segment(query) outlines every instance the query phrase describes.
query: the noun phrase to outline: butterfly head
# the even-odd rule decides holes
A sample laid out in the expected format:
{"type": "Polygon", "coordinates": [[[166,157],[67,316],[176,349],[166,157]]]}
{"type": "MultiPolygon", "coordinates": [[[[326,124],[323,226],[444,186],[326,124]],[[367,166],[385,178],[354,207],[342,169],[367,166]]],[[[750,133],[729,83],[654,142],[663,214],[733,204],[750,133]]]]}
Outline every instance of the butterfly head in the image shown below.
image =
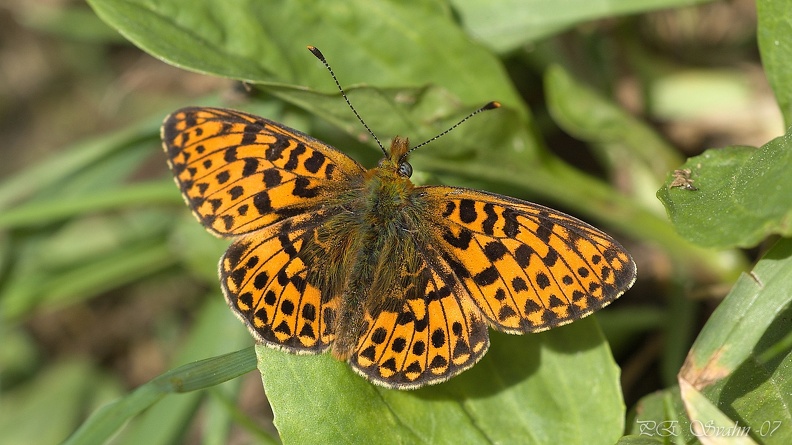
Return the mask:
{"type": "Polygon", "coordinates": [[[409,139],[396,136],[391,143],[390,150],[386,157],[381,160],[379,164],[379,168],[387,170],[393,171],[399,176],[405,178],[410,178],[413,172],[412,167],[407,161],[407,156],[410,150],[409,147],[409,139]]]}
{"type": "Polygon", "coordinates": [[[365,127],[374,138],[382,150],[386,157],[379,163],[379,167],[384,170],[393,171],[399,176],[405,178],[409,178],[412,174],[412,167],[407,161],[409,153],[416,149],[428,144],[447,134],[454,129],[473,116],[483,111],[494,109],[501,107],[500,103],[492,101],[488,103],[470,114],[451,127],[433,137],[414,147],[410,148],[408,138],[404,138],[397,136],[392,141],[389,152],[387,152],[371,130],[361,121],[365,127]]]}

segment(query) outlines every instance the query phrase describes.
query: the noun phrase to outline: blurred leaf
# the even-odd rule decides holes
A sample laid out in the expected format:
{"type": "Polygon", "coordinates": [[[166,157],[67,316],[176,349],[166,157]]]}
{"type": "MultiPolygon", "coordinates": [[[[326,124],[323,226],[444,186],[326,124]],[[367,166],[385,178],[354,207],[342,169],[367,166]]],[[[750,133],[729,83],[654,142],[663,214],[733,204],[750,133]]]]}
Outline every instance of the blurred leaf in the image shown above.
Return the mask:
{"type": "Polygon", "coordinates": [[[652,106],[652,116],[660,120],[675,120],[679,121],[692,120],[707,114],[734,114],[755,104],[748,74],[737,70],[719,69],[688,69],[664,74],[652,82],[649,93],[652,106]]]}
{"type": "Polygon", "coordinates": [[[104,23],[91,11],[83,5],[73,7],[62,4],[51,5],[46,2],[25,2],[20,4],[15,8],[9,8],[15,15],[17,20],[25,26],[59,37],[84,41],[118,43],[126,42],[119,34],[104,23]]]}
{"type": "Polygon", "coordinates": [[[75,193],[97,188],[98,184],[116,183],[124,178],[124,174],[134,169],[150,151],[151,147],[160,145],[154,138],[155,130],[163,117],[157,117],[156,121],[144,122],[114,133],[78,143],[4,180],[0,184],[0,209],[6,209],[16,202],[34,196],[42,197],[52,199],[56,196],[62,197],[65,192],[75,193]]]}
{"type": "MultiPolygon", "coordinates": [[[[160,387],[163,393],[180,393],[179,397],[166,397],[149,408],[131,423],[120,435],[119,444],[132,444],[163,445],[181,442],[181,438],[195,420],[197,411],[207,393],[197,390],[210,388],[253,370],[253,352],[250,347],[240,351],[187,364],[167,373],[170,377],[166,388],[160,387]]],[[[173,364],[193,361],[209,355],[217,355],[253,343],[246,331],[229,311],[222,297],[216,294],[210,295],[201,309],[195,324],[189,332],[189,336],[181,347],[173,364]]],[[[148,384],[156,382],[164,383],[164,376],[160,376],[148,384]]]]}
{"type": "Polygon", "coordinates": [[[0,229],[39,225],[75,216],[83,216],[95,212],[145,205],[154,205],[160,203],[178,203],[182,201],[170,180],[121,186],[113,189],[107,189],[91,192],[77,198],[67,199],[37,200],[14,208],[0,214],[0,229]]]}
{"type": "Polygon", "coordinates": [[[731,147],[707,150],[704,154],[689,159],[679,170],[689,170],[690,179],[695,190],[682,187],[671,187],[673,176],[668,179],[665,186],[657,192],[678,232],[687,239],[703,246],[721,248],[754,246],[770,234],[792,235],[792,177],[789,173],[792,169],[792,128],[785,135],[775,139],[757,149],[750,147],[731,147]]]}
{"type": "Polygon", "coordinates": [[[178,256],[178,260],[197,276],[214,287],[217,287],[218,275],[218,261],[230,244],[230,240],[210,236],[205,228],[201,226],[192,214],[185,214],[177,220],[173,234],[168,241],[172,254],[178,256]]]}
{"type": "MultiPolygon", "coordinates": [[[[93,297],[100,293],[137,280],[154,272],[159,271],[175,263],[173,256],[167,248],[154,240],[134,240],[126,243],[110,250],[93,252],[89,257],[58,268],[21,271],[11,276],[3,290],[3,297],[0,301],[0,312],[3,320],[14,320],[24,316],[34,309],[46,305],[50,311],[75,302],[93,297]]],[[[38,260],[34,254],[27,259],[34,265],[38,260]]]]}
{"type": "Polygon", "coordinates": [[[758,0],[756,4],[758,17],[757,38],[763,66],[767,77],[774,92],[787,125],[792,124],[792,74],[792,41],[789,37],[792,33],[792,23],[789,19],[789,12],[792,8],[792,0],[758,0]]]}
{"type": "Polygon", "coordinates": [[[617,16],[707,2],[712,0],[622,0],[608,1],[566,0],[562,2],[555,0],[500,0],[483,2],[475,0],[451,0],[452,5],[470,34],[474,36],[498,52],[505,52],[516,50],[521,46],[557,33],[581,23],[617,16]]]}
{"type": "Polygon", "coordinates": [[[661,308],[644,307],[635,305],[626,307],[610,307],[605,310],[598,312],[594,315],[602,329],[614,356],[618,357],[627,352],[628,348],[633,348],[637,337],[653,331],[663,328],[668,317],[667,311],[661,308]]]}
{"type": "Polygon", "coordinates": [[[353,372],[347,364],[335,360],[327,354],[316,356],[295,356],[261,346],[256,347],[264,384],[275,415],[275,421],[284,443],[381,443],[385,430],[391,443],[566,443],[613,443],[622,434],[624,409],[618,381],[618,370],[593,320],[588,319],[541,334],[515,336],[493,333],[490,351],[476,366],[445,383],[412,391],[389,390],[372,385],[353,372]],[[338,407],[343,407],[343,415],[339,415],[338,407]]]}
{"type": "Polygon", "coordinates": [[[81,414],[93,404],[96,396],[109,391],[117,393],[118,387],[83,362],[52,364],[47,370],[35,376],[35,378],[9,392],[4,393],[0,405],[0,431],[2,431],[2,443],[6,445],[47,444],[56,444],[63,440],[78,422],[81,414]]]}
{"type": "Polygon", "coordinates": [[[125,422],[158,401],[167,394],[190,391],[215,385],[236,377],[250,371],[254,366],[252,349],[247,349],[185,365],[170,371],[142,386],[126,396],[97,410],[64,444],[91,444],[102,443],[115,433],[125,422]]]}
{"type": "Polygon", "coordinates": [[[697,402],[697,393],[701,393],[733,422],[738,421],[741,427],[750,427],[753,438],[769,444],[792,444],[792,395],[787,389],[792,387],[792,336],[789,325],[792,314],[792,295],[789,291],[792,286],[792,239],[782,239],[759,261],[750,274],[743,275],[710,318],[690,351],[685,364],[679,375],[680,384],[688,385],[688,393],[683,387],[683,397],[692,418],[705,424],[710,420],[718,424],[717,418],[699,417],[701,409],[710,409],[697,402]],[[768,425],[777,425],[772,434],[768,433],[768,425]]]}
{"type": "Polygon", "coordinates": [[[0,338],[2,338],[2,344],[0,347],[0,396],[2,396],[3,392],[14,385],[19,381],[25,379],[36,370],[40,358],[38,348],[34,338],[29,332],[16,329],[11,329],[4,323],[0,323],[0,338]]]}
{"type": "Polygon", "coordinates": [[[627,147],[620,153],[616,154],[623,170],[631,170],[624,165],[632,160],[640,160],[645,167],[649,168],[658,182],[668,170],[680,164],[682,160],[673,147],[664,142],[653,129],[595,91],[579,83],[559,65],[549,67],[545,75],[545,87],[549,110],[555,121],[565,130],[574,136],[589,142],[619,144],[627,147]]]}

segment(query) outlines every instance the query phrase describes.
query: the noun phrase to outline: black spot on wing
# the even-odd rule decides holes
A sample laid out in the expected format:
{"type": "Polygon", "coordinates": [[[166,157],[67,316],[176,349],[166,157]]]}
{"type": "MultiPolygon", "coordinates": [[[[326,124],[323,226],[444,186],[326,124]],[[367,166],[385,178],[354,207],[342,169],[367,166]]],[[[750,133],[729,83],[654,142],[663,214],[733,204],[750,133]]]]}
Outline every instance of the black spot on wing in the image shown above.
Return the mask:
{"type": "Polygon", "coordinates": [[[486,235],[491,236],[494,234],[494,226],[498,219],[497,213],[495,212],[494,207],[491,203],[486,203],[483,208],[486,218],[482,223],[483,230],[486,235]]]}
{"type": "Polygon", "coordinates": [[[299,156],[306,152],[306,147],[300,143],[290,152],[289,158],[287,162],[284,166],[284,169],[289,170],[294,170],[298,167],[299,163],[299,156]]]}
{"type": "Polygon", "coordinates": [[[322,153],[318,151],[314,151],[312,155],[304,161],[304,166],[310,173],[316,174],[325,162],[326,158],[322,153]]]}
{"type": "Polygon", "coordinates": [[[475,207],[475,201],[467,199],[461,199],[459,206],[459,216],[461,221],[465,223],[471,223],[477,220],[477,213],[475,207]]]}
{"type": "Polygon", "coordinates": [[[248,177],[256,173],[257,169],[258,171],[259,161],[255,158],[246,158],[244,161],[243,174],[242,172],[243,177],[248,177]]]}
{"type": "Polygon", "coordinates": [[[468,249],[469,246],[472,239],[472,235],[470,231],[466,229],[462,228],[458,236],[454,235],[449,229],[443,235],[443,239],[449,244],[454,247],[464,250],[468,249]]]}
{"type": "Polygon", "coordinates": [[[516,237],[519,233],[519,223],[517,220],[518,212],[508,207],[503,210],[502,214],[504,221],[504,226],[503,230],[507,237],[512,238],[516,237]]]}

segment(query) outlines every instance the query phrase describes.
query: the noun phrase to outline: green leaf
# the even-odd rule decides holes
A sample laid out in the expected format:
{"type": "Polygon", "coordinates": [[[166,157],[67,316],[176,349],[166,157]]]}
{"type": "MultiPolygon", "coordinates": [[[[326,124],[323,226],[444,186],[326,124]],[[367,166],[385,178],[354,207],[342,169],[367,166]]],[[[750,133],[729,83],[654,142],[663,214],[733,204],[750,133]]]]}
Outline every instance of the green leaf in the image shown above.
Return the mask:
{"type": "Polygon", "coordinates": [[[618,442],[620,445],[627,444],[684,444],[695,443],[695,437],[692,432],[681,398],[680,392],[677,386],[672,387],[644,396],[634,407],[631,414],[632,419],[628,424],[626,430],[627,435],[618,442]]]}
{"type": "Polygon", "coordinates": [[[517,336],[493,333],[490,351],[475,367],[444,383],[411,391],[389,390],[372,385],[353,372],[347,364],[335,360],[327,354],[316,356],[295,356],[261,346],[257,347],[259,365],[267,394],[275,414],[275,423],[285,444],[298,443],[478,443],[614,443],[622,433],[624,408],[619,387],[619,372],[593,319],[588,319],[541,334],[517,336]]]}
{"type": "Polygon", "coordinates": [[[305,48],[307,44],[319,47],[337,71],[343,85],[365,82],[379,87],[441,85],[469,104],[483,104],[494,99],[515,107],[523,107],[522,102],[496,57],[471,41],[441,2],[416,0],[404,1],[382,1],[349,0],[342,5],[334,1],[307,2],[286,0],[262,2],[253,0],[169,0],[154,2],[139,0],[89,0],[90,4],[100,17],[145,51],[179,67],[252,82],[280,82],[307,85],[333,91],[333,87],[320,63],[305,48]]]}
{"type": "Polygon", "coordinates": [[[763,66],[767,77],[774,92],[787,125],[792,124],[792,63],[792,41],[789,37],[792,33],[792,22],[788,13],[792,8],[792,0],[757,0],[757,7],[758,22],[757,31],[757,38],[763,66]]]}
{"type": "Polygon", "coordinates": [[[738,421],[729,418],[703,395],[684,379],[680,379],[680,386],[683,400],[689,413],[692,434],[698,438],[705,438],[711,440],[720,440],[729,439],[729,444],[742,445],[748,445],[757,444],[749,436],[751,428],[746,426],[740,426],[738,421]]]}
{"type": "Polygon", "coordinates": [[[792,128],[786,134],[771,141],[760,148],[744,147],[730,147],[707,150],[704,154],[689,159],[679,170],[689,171],[692,188],[680,187],[671,187],[673,176],[668,179],[665,186],[657,192],[678,232],[687,239],[703,246],[721,248],[754,246],[770,234],[792,235],[792,166],[792,128]]]}
{"type": "Polygon", "coordinates": [[[714,407],[728,417],[726,424],[738,422],[740,427],[749,427],[753,438],[767,444],[792,444],[792,395],[788,390],[792,385],[792,335],[789,328],[789,321],[792,317],[792,295],[789,291],[792,286],[792,239],[782,239],[758,262],[751,273],[742,276],[708,321],[689,353],[685,365],[678,376],[683,390],[683,399],[692,421],[701,422],[705,427],[710,420],[714,426],[724,422],[715,418],[716,412],[709,413],[714,407]],[[701,403],[699,392],[715,405],[710,407],[701,403]]]}

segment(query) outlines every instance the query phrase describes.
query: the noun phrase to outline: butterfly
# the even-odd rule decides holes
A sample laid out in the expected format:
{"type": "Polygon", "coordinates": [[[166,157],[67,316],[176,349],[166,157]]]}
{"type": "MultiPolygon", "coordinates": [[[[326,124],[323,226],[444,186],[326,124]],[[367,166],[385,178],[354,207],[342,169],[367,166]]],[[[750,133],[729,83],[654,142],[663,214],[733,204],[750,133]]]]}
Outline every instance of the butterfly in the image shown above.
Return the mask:
{"type": "MultiPolygon", "coordinates": [[[[636,276],[636,265],[622,246],[607,234],[567,214],[529,202],[477,190],[444,186],[415,186],[410,180],[409,141],[396,136],[376,168],[367,169],[338,150],[299,131],[258,116],[222,108],[187,107],[168,115],[162,127],[163,144],[170,168],[186,202],[202,225],[215,235],[234,240],[219,262],[220,285],[229,305],[260,343],[296,354],[315,354],[327,351],[373,383],[390,388],[410,389],[441,382],[473,366],[489,348],[488,328],[510,333],[539,332],[577,320],[607,305],[632,286],[636,276]]],[[[482,109],[498,107],[493,102],[482,109]]]]}

